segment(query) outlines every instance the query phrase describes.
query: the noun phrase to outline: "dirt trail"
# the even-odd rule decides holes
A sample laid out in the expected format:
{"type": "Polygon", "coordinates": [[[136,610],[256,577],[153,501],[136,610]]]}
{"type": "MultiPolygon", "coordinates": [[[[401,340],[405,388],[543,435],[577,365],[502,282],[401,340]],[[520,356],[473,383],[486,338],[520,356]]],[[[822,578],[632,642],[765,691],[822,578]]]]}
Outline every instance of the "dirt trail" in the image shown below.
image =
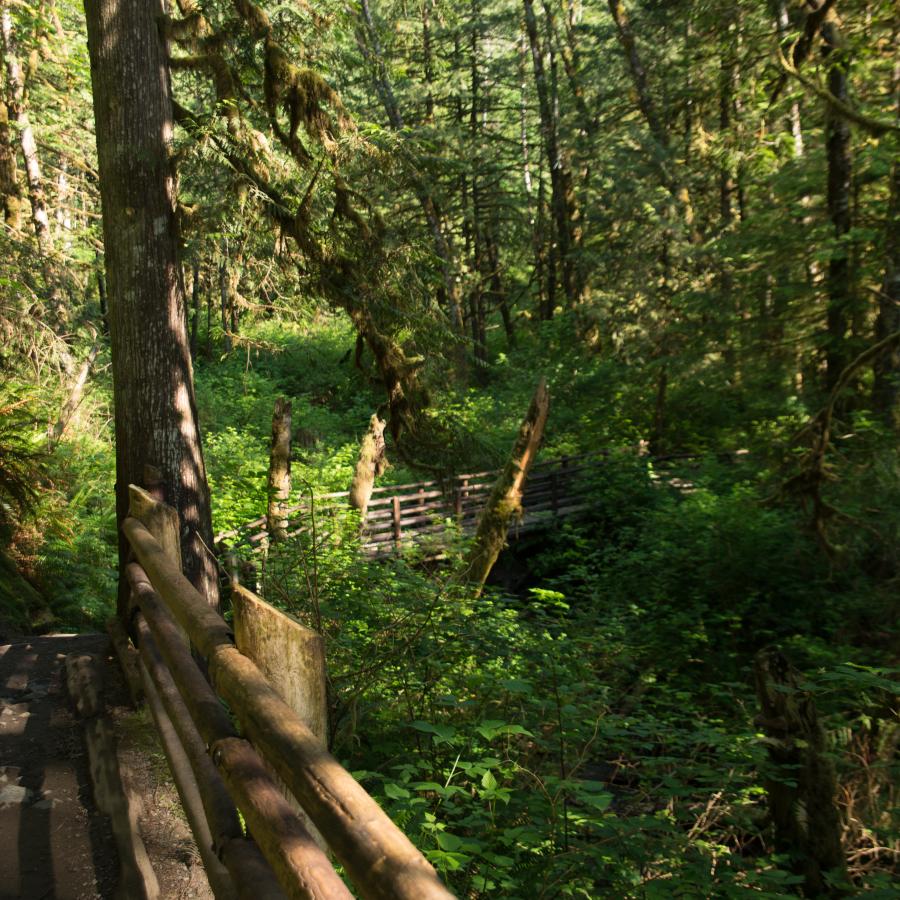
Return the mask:
{"type": "Polygon", "coordinates": [[[114,844],[106,819],[94,809],[81,726],[70,709],[65,696],[65,656],[70,653],[105,653],[108,641],[105,635],[36,637],[0,647],[0,898],[87,900],[112,896],[117,877],[118,865],[114,844]]]}
{"type": "Polygon", "coordinates": [[[0,900],[103,900],[119,896],[120,866],[108,818],[96,809],[82,722],[77,718],[67,695],[65,660],[69,654],[96,654],[102,661],[106,710],[116,734],[118,765],[127,791],[137,805],[140,829],[163,900],[213,900],[198,852],[181,814],[176,791],[169,782],[151,723],[127,705],[127,694],[105,634],[44,636],[24,639],[0,646],[0,900]]]}

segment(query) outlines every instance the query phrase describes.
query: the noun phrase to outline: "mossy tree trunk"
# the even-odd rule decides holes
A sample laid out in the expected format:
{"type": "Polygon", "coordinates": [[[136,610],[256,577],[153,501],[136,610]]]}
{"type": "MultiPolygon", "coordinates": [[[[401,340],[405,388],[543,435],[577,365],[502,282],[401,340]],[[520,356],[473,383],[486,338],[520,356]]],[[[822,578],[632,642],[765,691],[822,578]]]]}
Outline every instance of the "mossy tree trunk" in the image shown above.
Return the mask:
{"type": "Polygon", "coordinates": [[[846,863],[841,844],[841,823],[835,800],[837,785],[834,767],[826,752],[825,732],[819,721],[812,696],[799,688],[800,675],[777,648],[768,648],[757,655],[755,662],[755,682],[762,713],[757,721],[766,733],[769,753],[774,771],[766,786],[777,852],[790,855],[795,873],[804,877],[804,895],[811,897],[840,896],[843,892],[836,884],[846,880],[846,863]]]}
{"type": "Polygon", "coordinates": [[[522,515],[522,493],[529,469],[540,447],[549,410],[549,394],[543,377],[537,387],[526,415],[521,425],[509,459],[493,488],[480,518],[475,538],[465,562],[466,578],[481,592],[489,574],[505,544],[510,524],[522,515]]]}

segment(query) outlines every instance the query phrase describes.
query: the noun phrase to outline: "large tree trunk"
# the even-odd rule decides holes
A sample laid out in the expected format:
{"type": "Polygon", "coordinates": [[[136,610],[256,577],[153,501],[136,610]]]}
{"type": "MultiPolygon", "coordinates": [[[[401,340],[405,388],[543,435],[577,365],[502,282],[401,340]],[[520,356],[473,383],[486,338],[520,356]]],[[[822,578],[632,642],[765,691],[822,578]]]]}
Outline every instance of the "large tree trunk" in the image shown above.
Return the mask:
{"type": "MultiPolygon", "coordinates": [[[[172,166],[169,154],[173,133],[167,50],[157,26],[164,10],[161,0],[87,0],[86,7],[102,204],[114,389],[117,475],[117,517],[120,522],[128,512],[128,485],[142,483],[145,466],[155,466],[161,473],[166,501],[177,509],[181,523],[181,548],[185,574],[212,605],[218,605],[217,568],[211,553],[212,535],[209,495],[197,419],[191,359],[186,329],[172,166]]],[[[128,594],[125,578],[120,579],[119,610],[124,613],[128,594]]],[[[120,563],[124,565],[128,547],[120,534],[120,563]]]]}
{"type": "Polygon", "coordinates": [[[291,489],[291,402],[280,396],[276,401],[273,415],[268,480],[267,530],[274,541],[284,540],[287,536],[287,523],[286,509],[291,489]]]}
{"type": "Polygon", "coordinates": [[[549,395],[545,381],[542,377],[537,387],[526,415],[521,425],[509,459],[494,486],[480,517],[475,538],[465,562],[465,573],[469,582],[475,585],[477,593],[481,592],[489,574],[505,544],[510,524],[522,515],[522,493],[529,469],[540,447],[549,410],[549,395]]]}

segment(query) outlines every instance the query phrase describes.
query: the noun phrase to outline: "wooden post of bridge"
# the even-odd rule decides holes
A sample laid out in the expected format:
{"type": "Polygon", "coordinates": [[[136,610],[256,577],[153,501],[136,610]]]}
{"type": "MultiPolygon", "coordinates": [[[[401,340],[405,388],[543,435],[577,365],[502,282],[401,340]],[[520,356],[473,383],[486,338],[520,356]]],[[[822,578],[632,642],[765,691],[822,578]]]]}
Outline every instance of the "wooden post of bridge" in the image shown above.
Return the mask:
{"type": "Polygon", "coordinates": [[[402,535],[401,524],[401,520],[400,497],[395,495],[392,499],[392,511],[393,533],[394,540],[397,551],[399,552],[401,548],[401,539],[402,535]]]}

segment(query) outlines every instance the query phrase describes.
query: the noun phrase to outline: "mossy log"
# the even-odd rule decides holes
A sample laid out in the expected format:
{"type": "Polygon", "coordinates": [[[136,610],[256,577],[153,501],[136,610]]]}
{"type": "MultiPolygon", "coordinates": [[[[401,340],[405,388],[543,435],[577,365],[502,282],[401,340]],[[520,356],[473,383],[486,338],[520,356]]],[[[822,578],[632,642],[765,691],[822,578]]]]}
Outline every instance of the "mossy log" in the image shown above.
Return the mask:
{"type": "Polygon", "coordinates": [[[819,721],[812,696],[800,688],[800,676],[780,650],[769,647],[756,655],[754,671],[757,691],[762,713],[757,722],[765,732],[773,772],[766,785],[776,851],[790,856],[794,871],[804,878],[804,895],[811,897],[832,897],[844,895],[840,883],[846,884],[846,863],[841,844],[841,822],[835,802],[837,783],[833,764],[826,752],[826,733],[819,721]]]}
{"type": "Polygon", "coordinates": [[[476,535],[465,562],[465,571],[467,579],[476,586],[479,594],[505,543],[510,525],[522,515],[522,493],[527,474],[540,446],[549,410],[549,395],[544,377],[540,379],[527,413],[521,425],[508,462],[495,483],[479,521],[476,535]]]}

